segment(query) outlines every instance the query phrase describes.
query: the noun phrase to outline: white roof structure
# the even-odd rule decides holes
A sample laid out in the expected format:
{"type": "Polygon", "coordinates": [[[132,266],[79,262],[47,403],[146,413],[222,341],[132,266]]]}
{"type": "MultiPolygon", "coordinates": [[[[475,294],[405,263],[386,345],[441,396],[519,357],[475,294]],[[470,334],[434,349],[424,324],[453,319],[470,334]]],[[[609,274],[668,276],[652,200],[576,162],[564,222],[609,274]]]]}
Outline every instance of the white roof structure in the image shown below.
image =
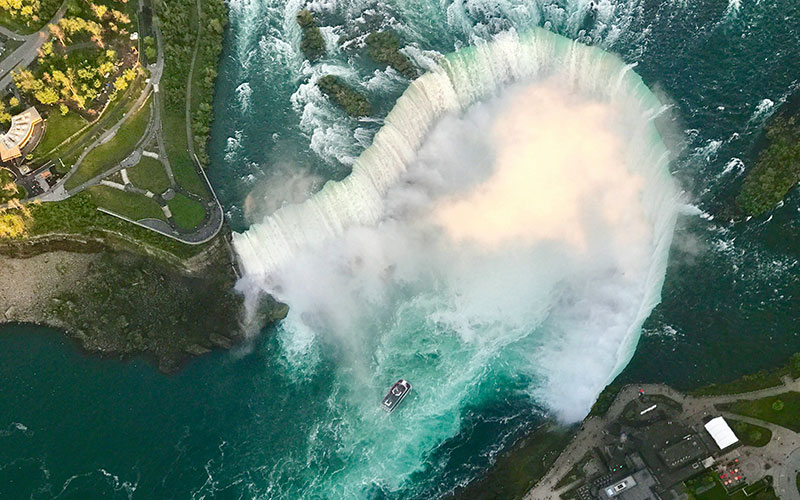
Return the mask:
{"type": "Polygon", "coordinates": [[[22,156],[21,151],[31,138],[36,124],[42,121],[42,118],[33,106],[23,112],[11,118],[11,125],[9,131],[4,134],[0,135],[0,160],[5,161],[22,156]]]}
{"type": "Polygon", "coordinates": [[[720,416],[711,420],[705,424],[705,428],[714,440],[718,447],[722,450],[738,442],[738,439],[735,434],[722,416],[720,416]]]}

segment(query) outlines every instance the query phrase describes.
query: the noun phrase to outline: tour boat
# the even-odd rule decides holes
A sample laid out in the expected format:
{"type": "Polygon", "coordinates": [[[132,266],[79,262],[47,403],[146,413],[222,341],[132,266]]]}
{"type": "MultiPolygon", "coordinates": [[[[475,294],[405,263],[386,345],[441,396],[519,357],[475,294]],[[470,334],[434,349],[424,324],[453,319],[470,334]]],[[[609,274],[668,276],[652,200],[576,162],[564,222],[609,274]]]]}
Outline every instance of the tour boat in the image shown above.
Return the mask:
{"type": "Polygon", "coordinates": [[[382,401],[381,407],[386,411],[390,413],[399,405],[411,389],[411,384],[405,380],[401,379],[392,386],[392,387],[382,401]]]}

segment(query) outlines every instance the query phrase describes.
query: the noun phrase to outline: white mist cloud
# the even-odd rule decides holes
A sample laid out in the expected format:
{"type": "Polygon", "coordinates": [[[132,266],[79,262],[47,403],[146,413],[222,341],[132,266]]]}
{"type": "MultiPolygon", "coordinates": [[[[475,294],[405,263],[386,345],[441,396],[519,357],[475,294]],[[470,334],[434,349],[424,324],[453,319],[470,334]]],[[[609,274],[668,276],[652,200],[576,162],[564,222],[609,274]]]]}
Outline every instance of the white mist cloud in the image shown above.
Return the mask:
{"type": "MultiPolygon", "coordinates": [[[[348,227],[338,236],[303,249],[260,286],[291,306],[280,337],[289,361],[308,370],[324,355],[371,381],[367,385],[381,388],[394,378],[405,377],[439,399],[465,390],[474,380],[450,373],[443,379],[439,370],[412,360],[403,367],[386,347],[409,335],[398,327],[411,317],[425,325],[413,334],[415,342],[441,344],[444,337],[461,363],[452,369],[481,376],[487,362],[532,378],[531,395],[566,422],[582,418],[619,360],[618,350],[628,340],[642,302],[653,249],[653,230],[643,209],[644,179],[635,162],[642,160],[629,145],[640,126],[621,107],[574,93],[558,79],[512,86],[497,97],[474,106],[462,116],[446,116],[431,131],[409,169],[387,193],[377,225],[348,227]],[[526,351],[511,361],[503,358],[514,345],[526,351]]],[[[460,400],[446,399],[430,409],[457,411],[460,400]]],[[[441,365],[451,353],[441,349],[436,352],[441,365]]]]}
{"type": "MultiPolygon", "coordinates": [[[[507,398],[530,396],[532,402],[564,422],[582,419],[603,387],[630,359],[641,324],[658,301],[676,214],[675,187],[666,168],[667,152],[651,120],[662,106],[634,72],[616,57],[537,29],[520,40],[513,32],[449,58],[445,68],[420,76],[400,98],[371,146],[360,155],[349,178],[327,185],[303,204],[285,206],[233,238],[245,276],[238,285],[251,300],[264,290],[290,305],[290,313],[277,332],[288,376],[300,379],[320,368],[331,385],[326,414],[318,418],[335,445],[333,462],[348,464],[328,477],[309,469],[309,479],[320,496],[363,497],[373,484],[394,492],[415,472],[425,468],[434,449],[460,432],[463,411],[507,398]],[[388,419],[376,406],[389,386],[402,376],[415,386],[403,409],[388,419]],[[387,433],[394,437],[390,446],[385,446],[387,433]]],[[[310,455],[332,453],[309,438],[310,455]]]]}

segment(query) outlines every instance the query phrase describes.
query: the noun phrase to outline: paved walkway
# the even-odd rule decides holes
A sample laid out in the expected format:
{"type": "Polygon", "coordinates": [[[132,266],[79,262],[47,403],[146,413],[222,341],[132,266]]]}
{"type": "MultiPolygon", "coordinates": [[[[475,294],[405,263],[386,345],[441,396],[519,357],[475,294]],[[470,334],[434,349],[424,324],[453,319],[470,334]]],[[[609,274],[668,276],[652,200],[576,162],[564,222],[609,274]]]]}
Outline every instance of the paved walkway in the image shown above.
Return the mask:
{"type": "Polygon", "coordinates": [[[22,35],[15,32],[3,26],[0,26],[0,33],[7,38],[12,39],[18,41],[24,41],[31,35],[22,35]]]}
{"type": "Polygon", "coordinates": [[[638,397],[640,388],[648,395],[661,395],[666,396],[682,404],[685,415],[698,421],[707,416],[719,415],[769,428],[773,433],[773,438],[769,445],[762,448],[743,447],[742,454],[754,463],[753,467],[765,469],[780,467],[781,473],[791,477],[794,496],[780,497],[800,500],[800,495],[794,485],[793,469],[800,466],[800,452],[795,462],[790,463],[783,459],[800,447],[800,435],[788,429],[776,425],[742,416],[725,413],[715,409],[715,405],[735,402],[742,399],[757,399],[780,394],[789,391],[800,391],[800,381],[785,377],[782,385],[741,394],[713,396],[692,396],[681,393],[665,385],[647,384],[626,386],[621,390],[605,416],[587,418],[572,441],[557,459],[547,474],[526,495],[525,500],[558,500],[561,493],[569,489],[572,485],[556,490],[555,485],[588,450],[600,444],[604,430],[608,424],[618,419],[627,404],[638,397]]]}
{"type": "MultiPolygon", "coordinates": [[[[179,229],[167,207],[167,202],[158,193],[154,197],[167,215],[167,222],[152,219],[139,221],[133,221],[121,215],[107,210],[102,210],[106,213],[147,228],[188,244],[202,244],[214,238],[221,229],[224,221],[224,213],[211,185],[194,152],[189,106],[191,101],[191,84],[201,29],[198,20],[198,36],[187,83],[186,116],[187,135],[190,156],[198,173],[205,181],[212,200],[207,200],[185,190],[176,182],[167,153],[164,137],[162,116],[164,104],[158,86],[164,70],[164,62],[163,39],[159,24],[154,17],[153,28],[157,41],[157,58],[155,64],[150,65],[151,78],[143,92],[129,112],[88,146],[84,150],[68,174],[58,182],[53,190],[39,197],[43,201],[59,201],[100,183],[105,179],[119,171],[134,167],[138,164],[143,155],[154,156],[162,163],[169,179],[173,191],[178,192],[202,204],[206,212],[205,218],[198,227],[191,231],[179,229]],[[65,184],[92,150],[112,139],[130,116],[140,108],[152,93],[153,98],[151,117],[146,131],[133,152],[120,163],[68,191],[64,188],[65,184]],[[159,155],[154,155],[146,151],[152,143],[158,144],[159,155]]],[[[127,183],[124,190],[134,192],[142,191],[127,183]]],[[[200,4],[198,0],[198,17],[200,13],[200,4]]],[[[144,3],[140,0],[140,10],[144,3]]]]}
{"type": "Polygon", "coordinates": [[[800,492],[798,492],[796,481],[797,474],[800,473],[800,448],[795,448],[783,461],[783,466],[775,481],[775,490],[779,497],[784,500],[800,500],[800,492]]]}

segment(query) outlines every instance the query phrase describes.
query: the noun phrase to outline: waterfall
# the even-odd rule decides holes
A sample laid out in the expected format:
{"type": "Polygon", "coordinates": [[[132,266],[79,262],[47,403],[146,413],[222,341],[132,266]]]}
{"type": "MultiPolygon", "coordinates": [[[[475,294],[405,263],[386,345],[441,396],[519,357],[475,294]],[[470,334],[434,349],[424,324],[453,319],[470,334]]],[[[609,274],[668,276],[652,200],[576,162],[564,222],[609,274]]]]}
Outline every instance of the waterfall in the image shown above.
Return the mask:
{"type": "MultiPolygon", "coordinates": [[[[446,56],[439,68],[416,79],[397,101],[371,145],[357,159],[349,176],[341,181],[330,181],[313,197],[302,204],[285,206],[244,232],[233,234],[234,245],[245,276],[250,280],[268,276],[305,247],[318,244],[341,233],[347,226],[376,224],[383,211],[383,197],[411,161],[430,127],[444,114],[458,112],[514,81],[542,77],[566,66],[571,84],[582,91],[595,93],[605,98],[624,101],[628,105],[638,107],[642,114],[658,112],[663,105],[632,69],[616,56],[598,48],[587,46],[540,28],[536,28],[521,35],[511,31],[498,35],[494,41],[463,49],[446,56]]],[[[666,150],[653,123],[649,133],[654,156],[666,158],[666,150]]],[[[664,161],[658,161],[651,174],[657,184],[672,182],[664,161]]],[[[654,217],[659,211],[659,203],[651,206],[654,217]]],[[[664,221],[664,231],[671,231],[672,223],[664,221]]],[[[668,242],[672,235],[665,235],[668,242]]]]}
{"type": "MultiPolygon", "coordinates": [[[[291,310],[276,332],[289,378],[306,379],[323,365],[334,395],[329,399],[324,438],[337,443],[337,458],[348,465],[334,476],[318,478],[315,468],[308,471],[311,488],[298,496],[366,497],[371,484],[396,492],[413,473],[422,469],[432,450],[461,430],[463,410],[520,393],[561,421],[581,420],[601,390],[630,362],[644,321],[659,301],[676,217],[678,193],[668,169],[669,154],[653,121],[665,108],[630,65],[614,55],[538,28],[522,34],[511,32],[443,57],[437,69],[416,79],[397,101],[371,145],[355,161],[351,174],[340,181],[331,181],[307,201],[281,207],[233,238],[243,274],[238,287],[251,297],[264,291],[289,304],[291,310]],[[407,408],[388,420],[374,407],[389,382],[406,377],[416,387],[407,408]],[[404,438],[387,449],[380,444],[387,431],[404,438]]],[[[312,455],[322,450],[316,438],[308,444],[312,455]]]]}

